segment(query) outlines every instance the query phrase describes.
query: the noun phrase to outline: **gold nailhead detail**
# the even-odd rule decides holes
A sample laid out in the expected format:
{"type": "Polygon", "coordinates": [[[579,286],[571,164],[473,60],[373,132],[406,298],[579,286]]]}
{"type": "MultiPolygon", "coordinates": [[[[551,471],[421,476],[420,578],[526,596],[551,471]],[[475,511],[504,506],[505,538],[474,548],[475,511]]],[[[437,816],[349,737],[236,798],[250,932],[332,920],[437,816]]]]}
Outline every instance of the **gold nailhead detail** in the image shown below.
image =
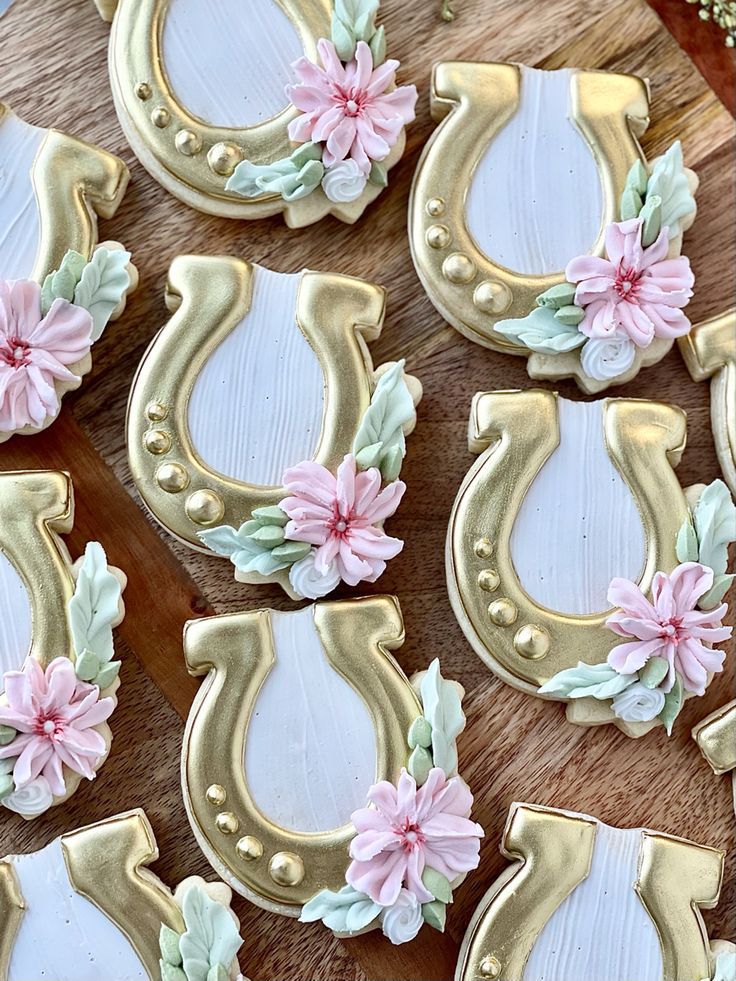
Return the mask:
{"type": "Polygon", "coordinates": [[[489,956],[484,957],[479,966],[480,977],[487,979],[495,979],[499,978],[501,970],[501,965],[497,958],[489,955],[489,956]]]}
{"type": "Polygon", "coordinates": [[[239,821],[235,814],[231,812],[222,812],[216,816],[216,826],[221,833],[225,835],[234,835],[239,829],[239,821]]]}
{"type": "Polygon", "coordinates": [[[193,156],[199,153],[202,148],[202,140],[197,134],[190,130],[183,129],[176,134],[175,141],[176,149],[185,156],[193,156]]]}
{"type": "Polygon", "coordinates": [[[210,150],[207,156],[208,165],[213,172],[221,176],[230,176],[233,172],[235,168],[243,159],[243,152],[239,147],[231,143],[220,142],[214,145],[210,150]]]}
{"type": "Polygon", "coordinates": [[[146,415],[149,420],[156,422],[164,421],[168,414],[168,408],[162,404],[156,401],[149,403],[146,409],[146,415]]]}
{"type": "Polygon", "coordinates": [[[438,217],[445,213],[445,201],[441,198],[432,198],[427,204],[426,209],[428,214],[432,217],[438,217]]]}
{"type": "Polygon", "coordinates": [[[236,851],[239,857],[245,861],[249,862],[257,860],[261,858],[263,854],[263,846],[259,839],[253,836],[244,836],[236,843],[236,851]]]}
{"type": "Polygon", "coordinates": [[[542,627],[532,624],[527,624],[518,629],[514,638],[514,646],[518,653],[527,659],[534,660],[542,659],[549,653],[550,645],[550,638],[548,632],[542,627]]]}
{"type": "Polygon", "coordinates": [[[301,858],[293,853],[285,852],[279,852],[272,857],[269,866],[269,873],[273,881],[281,886],[294,887],[301,883],[305,874],[304,864],[301,858]]]}
{"type": "Polygon", "coordinates": [[[497,571],[493,569],[486,569],[481,571],[478,577],[478,583],[481,589],[488,592],[494,592],[500,586],[500,577],[497,571]]]}
{"type": "Polygon", "coordinates": [[[162,129],[168,127],[170,120],[170,113],[163,107],[158,107],[151,112],[151,120],[156,127],[162,129]]]}
{"type": "Polygon", "coordinates": [[[171,437],[167,432],[160,430],[154,429],[146,432],[144,438],[144,444],[147,451],[155,455],[160,455],[168,452],[171,447],[171,437]]]}
{"type": "Polygon", "coordinates": [[[481,538],[474,543],[474,551],[476,555],[481,558],[489,558],[493,551],[493,546],[491,541],[487,538],[481,538]]]}
{"type": "Polygon", "coordinates": [[[426,233],[426,240],[428,245],[434,249],[443,249],[447,247],[451,240],[450,230],[447,226],[440,224],[436,224],[429,227],[426,233]]]}
{"type": "Polygon", "coordinates": [[[489,314],[499,314],[505,311],[511,303],[511,294],[508,288],[500,282],[484,281],[475,290],[473,297],[474,304],[481,312],[489,314]]]}
{"type": "Polygon", "coordinates": [[[224,515],[224,504],[219,495],[210,490],[200,490],[190,495],[186,502],[185,510],[189,518],[194,522],[202,526],[208,526],[217,523],[224,515]]]}
{"type": "Polygon", "coordinates": [[[182,465],[177,463],[165,463],[160,466],[156,472],[156,480],[161,489],[169,493],[178,493],[184,490],[189,484],[189,475],[182,465]]]}
{"type": "Polygon", "coordinates": [[[518,612],[514,603],[505,597],[494,601],[489,606],[488,610],[492,622],[498,626],[507,627],[513,624],[517,618],[518,612]]]}
{"type": "Polygon", "coordinates": [[[213,784],[206,790],[206,798],[209,803],[215,806],[221,806],[225,803],[227,796],[225,789],[221,785],[213,784]]]}
{"type": "Polygon", "coordinates": [[[458,285],[470,283],[476,274],[476,267],[472,260],[467,256],[461,253],[453,253],[445,259],[442,268],[443,275],[451,282],[458,285]]]}
{"type": "Polygon", "coordinates": [[[152,92],[150,85],[144,82],[142,82],[135,86],[135,96],[142,101],[146,101],[151,98],[152,92]]]}

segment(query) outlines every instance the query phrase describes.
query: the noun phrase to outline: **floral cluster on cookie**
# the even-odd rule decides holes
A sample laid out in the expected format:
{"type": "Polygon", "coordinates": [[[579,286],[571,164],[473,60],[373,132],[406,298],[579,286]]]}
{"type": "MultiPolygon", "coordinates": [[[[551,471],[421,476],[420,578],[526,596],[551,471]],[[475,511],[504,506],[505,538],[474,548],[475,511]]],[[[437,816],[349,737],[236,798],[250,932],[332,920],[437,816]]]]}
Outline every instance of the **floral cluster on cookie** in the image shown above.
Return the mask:
{"type": "Polygon", "coordinates": [[[289,124],[289,137],[297,146],[290,156],[266,165],[258,165],[246,160],[237,165],[225,188],[246,197],[276,194],[291,202],[310,195],[320,187],[327,198],[334,203],[343,204],[360,199],[369,183],[381,188],[387,185],[387,159],[407,124],[414,120],[417,95],[415,85],[395,87],[395,75],[400,62],[386,59],[385,29],[375,23],[380,0],[335,0],[330,39],[321,38],[317,44],[321,67],[302,57],[293,66],[299,83],[286,88],[287,97],[300,114],[289,124]]]}
{"type": "Polygon", "coordinates": [[[617,608],[607,621],[608,627],[625,641],[612,649],[605,664],[592,665],[580,662],[576,668],[557,673],[538,692],[568,699],[593,698],[610,703],[614,715],[626,723],[650,723],[658,719],[670,734],[686,696],[703,695],[713,675],[722,671],[726,653],[711,646],[729,639],[733,629],[721,623],[729,607],[722,601],[735,576],[727,573],[729,545],[736,540],[736,508],[726,485],[718,479],[701,492],[689,518],[680,528],[675,549],[680,564],[669,574],[659,571],[654,576],[649,599],[634,582],[619,578],[612,580],[607,599],[617,608]]]}
{"type": "Polygon", "coordinates": [[[219,882],[209,883],[197,876],[184,880],[174,892],[174,900],[181,911],[185,928],[183,933],[178,933],[162,923],[159,936],[160,957],[160,981],[244,981],[236,956],[243,943],[239,933],[240,923],[230,907],[232,893],[229,887],[219,882]]]}
{"type": "Polygon", "coordinates": [[[282,482],[287,494],[277,506],[256,509],[239,530],[225,525],[199,533],[199,538],[214,551],[231,559],[237,580],[250,582],[254,576],[267,577],[287,569],[290,586],[296,597],[315,599],[328,595],[342,582],[354,586],[364,581],[375,582],[385,569],[386,563],[403,549],[403,542],[384,533],[383,522],[394,514],[404,494],[405,484],[398,479],[406,450],[405,438],[413,429],[416,421],[415,400],[408,385],[403,360],[380,368],[370,405],[363,416],[352,449],[334,473],[318,463],[307,460],[286,470],[282,482]]]}
{"type": "Polygon", "coordinates": [[[79,253],[67,251],[58,270],[48,275],[42,287],[32,280],[0,281],[0,443],[17,433],[26,434],[35,433],[49,425],[58,416],[62,394],[78,387],[83,374],[88,370],[91,347],[101,336],[108,322],[122,312],[128,291],[135,285],[136,273],[130,262],[130,254],[115,243],[107,243],[96,249],[89,261],[79,253]]]}
{"type": "Polygon", "coordinates": [[[688,258],[681,256],[682,234],[692,221],[696,209],[693,191],[698,179],[684,167],[681,146],[678,140],[664,155],[654,161],[650,173],[640,160],[631,167],[620,203],[620,220],[605,228],[605,255],[573,257],[565,271],[566,281],[537,296],[537,307],[526,317],[501,320],[493,330],[534,352],[555,357],[578,351],[582,375],[599,383],[626,379],[635,364],[638,352],[645,352],[657,338],[667,342],[687,334],[692,325],[683,311],[693,294],[694,279],[688,258]]]}
{"type": "Polygon", "coordinates": [[[123,574],[108,567],[104,551],[98,543],[88,543],[84,557],[72,568],[76,579],[74,593],[68,604],[68,618],[74,647],[73,656],[58,656],[44,669],[32,655],[27,658],[21,670],[6,672],[1,682],[0,711],[0,804],[28,818],[38,816],[67,797],[75,787],[69,785],[71,774],[92,780],[109,749],[110,735],[105,724],[115,709],[120,661],[114,660],[112,630],[122,619],[122,593],[125,583],[123,574]]]}
{"type": "Polygon", "coordinates": [[[457,772],[458,762],[456,740],[466,724],[461,705],[463,693],[461,686],[442,677],[438,660],[434,660],[427,671],[414,678],[424,713],[415,720],[407,736],[411,753],[396,786],[385,780],[373,786],[368,793],[369,806],[355,811],[351,818],[357,832],[350,845],[351,862],[346,873],[346,885],[338,892],[323,890],[302,907],[301,922],[321,921],[338,935],[353,935],[380,927],[391,942],[397,945],[414,939],[425,922],[442,932],[453,890],[478,863],[482,827],[469,819],[474,797],[457,772]]]}

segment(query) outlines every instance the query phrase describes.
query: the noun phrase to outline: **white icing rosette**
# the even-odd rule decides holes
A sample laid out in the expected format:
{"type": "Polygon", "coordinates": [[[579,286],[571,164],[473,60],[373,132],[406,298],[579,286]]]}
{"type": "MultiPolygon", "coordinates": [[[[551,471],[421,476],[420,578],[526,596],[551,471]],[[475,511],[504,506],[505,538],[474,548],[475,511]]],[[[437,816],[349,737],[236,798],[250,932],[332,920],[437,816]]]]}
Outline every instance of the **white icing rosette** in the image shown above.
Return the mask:
{"type": "Polygon", "coordinates": [[[322,181],[322,187],[325,194],[330,201],[337,203],[349,203],[359,198],[365,189],[367,182],[367,177],[354,159],[348,158],[335,164],[325,171],[322,181]]]}
{"type": "Polygon", "coordinates": [[[289,572],[289,579],[292,586],[297,595],[304,598],[313,599],[322,598],[334,590],[340,584],[340,576],[336,562],[331,563],[326,572],[322,573],[317,570],[315,566],[316,549],[312,549],[309,554],[291,566],[289,572]]]}
{"type": "Polygon", "coordinates": [[[630,369],[634,362],[636,351],[636,345],[627,337],[620,334],[615,334],[609,338],[590,338],[583,346],[580,357],[582,369],[586,375],[598,381],[605,381],[613,379],[621,375],[630,369]]]}
{"type": "Polygon", "coordinates": [[[421,907],[415,895],[402,887],[396,902],[391,906],[384,908],[380,917],[383,934],[395,945],[411,941],[416,937],[424,922],[421,907]]]}
{"type": "Polygon", "coordinates": [[[641,683],[636,682],[614,697],[612,703],[613,711],[617,717],[627,722],[650,722],[659,715],[665,705],[665,693],[659,688],[650,688],[641,683]]]}
{"type": "Polygon", "coordinates": [[[2,804],[7,808],[25,817],[36,817],[42,814],[52,806],[53,800],[53,795],[46,779],[41,775],[34,780],[2,799],[2,804]]]}

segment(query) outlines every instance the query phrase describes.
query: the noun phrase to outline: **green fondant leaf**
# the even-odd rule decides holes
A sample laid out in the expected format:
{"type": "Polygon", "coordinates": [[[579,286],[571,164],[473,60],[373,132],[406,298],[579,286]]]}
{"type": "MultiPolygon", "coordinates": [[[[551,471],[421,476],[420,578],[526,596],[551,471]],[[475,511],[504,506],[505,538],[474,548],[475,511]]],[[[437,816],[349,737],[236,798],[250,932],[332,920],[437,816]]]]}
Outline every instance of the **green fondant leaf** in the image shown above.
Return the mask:
{"type": "Polygon", "coordinates": [[[628,172],[626,182],[626,186],[635,189],[642,199],[647,192],[649,177],[648,171],[641,159],[637,159],[628,172]]]}
{"type": "Polygon", "coordinates": [[[268,524],[260,527],[248,536],[254,541],[268,549],[272,549],[284,543],[284,529],[276,525],[268,524]]]}
{"type": "Polygon", "coordinates": [[[387,48],[385,29],[382,24],[377,29],[370,40],[369,44],[373,59],[374,68],[378,67],[386,60],[387,48]]]}
{"type": "Polygon", "coordinates": [[[92,342],[98,340],[116,308],[124,297],[131,283],[127,267],[131,257],[129,252],[119,249],[110,249],[100,246],[94,252],[91,259],[85,266],[74,293],[74,303],[88,310],[93,319],[92,342]]]}
{"type": "Polygon", "coordinates": [[[290,158],[297,168],[301,169],[308,163],[314,161],[321,161],[323,153],[323,149],[321,145],[312,142],[308,142],[298,146],[292,153],[290,158]]]}
{"type": "Polygon", "coordinates": [[[567,306],[574,304],[576,289],[575,285],[568,282],[564,282],[551,287],[536,298],[536,302],[538,306],[550,308],[555,311],[567,306]]]}
{"type": "Polygon", "coordinates": [[[368,897],[347,885],[338,892],[323,890],[318,893],[304,905],[299,918],[301,922],[313,922],[320,920],[330,929],[337,933],[354,933],[367,928],[378,916],[382,908],[368,897]]]}
{"type": "Polygon", "coordinates": [[[94,683],[103,691],[110,687],[119,675],[121,665],[121,661],[111,661],[104,665],[94,679],[94,683]]]}
{"type": "Polygon", "coordinates": [[[685,520],[679,530],[676,542],[676,555],[680,563],[691,562],[697,562],[699,554],[698,547],[698,539],[693,525],[690,520],[685,520]]]}
{"type": "Polygon", "coordinates": [[[282,544],[271,550],[272,558],[280,562],[285,562],[290,565],[304,558],[310,552],[312,547],[309,543],[287,540],[282,544]]]}
{"type": "Polygon", "coordinates": [[[465,727],[465,717],[461,705],[461,690],[459,685],[444,679],[441,673],[439,660],[435,658],[422,678],[420,692],[424,716],[432,727],[432,757],[434,766],[442,768],[448,778],[456,773],[458,764],[456,740],[465,727]]]}
{"type": "Polygon", "coordinates": [[[620,674],[607,663],[591,665],[579,661],[576,668],[564,670],[555,675],[538,690],[540,694],[550,694],[572,699],[590,697],[602,700],[611,699],[637,681],[639,677],[635,674],[620,674]]]}
{"type": "Polygon", "coordinates": [[[545,306],[535,307],[526,317],[503,320],[495,324],[494,330],[513,341],[539,353],[554,355],[571,351],[583,345],[587,338],[575,327],[559,322],[552,308],[545,306]]]}
{"type": "Polygon", "coordinates": [[[231,526],[220,526],[199,533],[198,536],[208,548],[218,554],[229,558],[236,551],[242,548],[242,543],[237,531],[231,526]]]}
{"type": "Polygon", "coordinates": [[[92,542],[86,546],[84,558],[79,569],[73,597],[69,602],[69,616],[75,652],[93,651],[100,663],[104,664],[111,660],[113,653],[112,625],[118,618],[121,587],[116,577],[109,571],[105,553],[100,543],[92,542]]]}
{"type": "Polygon", "coordinates": [[[422,716],[416,718],[409,729],[408,738],[408,745],[412,750],[418,746],[423,748],[427,748],[431,747],[432,741],[432,728],[429,722],[422,716]]]}
{"type": "Polygon", "coordinates": [[[262,524],[284,527],[288,522],[288,516],[279,506],[272,506],[253,509],[252,516],[262,524]]]}
{"type": "Polygon", "coordinates": [[[16,758],[0,759],[0,775],[5,775],[13,773],[15,764],[17,757],[16,758]]]}
{"type": "Polygon", "coordinates": [[[252,540],[245,530],[248,525],[254,526],[254,522],[247,522],[237,531],[229,526],[222,526],[197,533],[200,540],[218,554],[228,557],[238,571],[244,574],[256,573],[266,576],[288,567],[292,563],[276,557],[271,550],[252,540]]]}
{"type": "Polygon", "coordinates": [[[0,746],[7,745],[14,740],[17,735],[17,730],[7,725],[0,725],[0,746]]]}
{"type": "Polygon", "coordinates": [[[94,653],[85,648],[77,658],[75,664],[75,673],[80,680],[87,682],[92,682],[100,671],[101,665],[100,661],[94,653]]]}
{"type": "Polygon", "coordinates": [[[356,42],[352,33],[334,11],[333,14],[331,28],[331,38],[341,62],[349,62],[353,57],[355,52],[356,42]]]}
{"type": "Polygon", "coordinates": [[[188,981],[207,981],[210,968],[217,964],[231,964],[243,942],[228,909],[212,899],[200,888],[195,886],[185,893],[182,903],[182,909],[186,930],[179,942],[183,967],[188,981]]]}
{"type": "Polygon", "coordinates": [[[385,482],[392,482],[398,478],[400,474],[403,462],[404,453],[399,445],[395,445],[386,451],[381,464],[381,472],[385,482]]]}
{"type": "Polygon", "coordinates": [[[427,924],[440,932],[444,932],[446,923],[446,905],[442,902],[437,900],[422,905],[422,915],[424,920],[427,924]]]}
{"type": "Polygon", "coordinates": [[[651,175],[648,180],[646,192],[647,199],[657,195],[661,202],[661,226],[667,226],[669,238],[674,238],[682,231],[683,219],[694,213],[696,207],[694,198],[690,190],[688,178],[684,165],[681,142],[677,140],[664,155],[653,161],[651,175]]]}
{"type": "Polygon", "coordinates": [[[420,746],[416,746],[410,755],[407,764],[407,770],[414,778],[418,786],[422,785],[426,782],[433,765],[433,760],[431,752],[427,749],[420,746]]]}
{"type": "Polygon", "coordinates": [[[693,513],[693,520],[698,541],[698,561],[713,570],[716,576],[725,574],[728,566],[728,546],[736,540],[736,509],[728,488],[722,480],[717,479],[705,488],[699,498],[693,513]]]}
{"type": "Polygon", "coordinates": [[[648,688],[653,689],[658,687],[667,675],[669,671],[669,665],[666,659],[658,657],[652,657],[646,663],[639,673],[639,681],[648,688]]]}
{"type": "Polygon", "coordinates": [[[641,211],[639,216],[642,221],[641,241],[643,246],[647,247],[654,243],[659,235],[662,227],[662,214],[661,199],[656,195],[648,195],[645,203],[641,211]]]}
{"type": "Polygon", "coordinates": [[[42,289],[41,303],[43,316],[47,314],[54,300],[58,298],[73,302],[75,288],[81,276],[87,261],[84,256],[70,249],[65,254],[58,270],[48,275],[45,280],[42,289]]]}
{"type": "Polygon", "coordinates": [[[733,574],[715,576],[712,588],[698,601],[699,607],[705,610],[713,609],[721,603],[735,578],[733,574]]]}
{"type": "Polygon", "coordinates": [[[159,935],[159,947],[163,961],[168,964],[177,967],[181,966],[182,962],[181,952],[179,946],[180,935],[164,924],[162,924],[159,935]]]}
{"type": "Polygon", "coordinates": [[[634,187],[626,186],[622,194],[620,205],[621,220],[625,221],[630,220],[638,217],[643,205],[643,201],[639,192],[634,187]]]}
{"type": "Polygon", "coordinates": [[[12,773],[0,775],[0,801],[14,792],[15,788],[15,785],[12,773]]]}
{"type": "Polygon", "coordinates": [[[314,144],[309,144],[310,149],[306,152],[300,147],[290,156],[266,165],[256,165],[247,160],[240,162],[226,184],[226,190],[251,198],[266,195],[278,195],[290,203],[310,195],[320,184],[325,171],[321,159],[312,159],[314,144]],[[302,162],[306,153],[308,160],[302,162]]]}
{"type": "Polygon", "coordinates": [[[219,963],[212,966],[207,976],[207,981],[230,981],[230,974],[222,964],[219,963]]]}
{"type": "Polygon", "coordinates": [[[161,959],[160,963],[161,977],[161,981],[188,981],[187,976],[181,968],[165,962],[161,959]]]}
{"type": "Polygon", "coordinates": [[[386,165],[380,162],[373,162],[369,176],[370,183],[385,188],[388,184],[388,178],[386,165]]]}
{"type": "Polygon", "coordinates": [[[363,470],[379,466],[383,452],[383,443],[379,441],[363,448],[355,454],[358,467],[363,470]]]}
{"type": "Polygon", "coordinates": [[[435,899],[440,901],[444,904],[448,904],[452,903],[452,889],[449,880],[443,875],[437,871],[427,866],[426,865],[421,877],[425,887],[432,895],[435,899]]]}
{"type": "Polygon", "coordinates": [[[684,696],[682,680],[678,673],[671,691],[665,695],[665,703],[659,717],[666,729],[668,735],[671,735],[672,729],[675,721],[683,705],[684,696]]]}
{"type": "Polygon", "coordinates": [[[583,308],[574,304],[561,307],[555,312],[555,319],[564,325],[577,327],[585,316],[585,312],[583,308]]]}
{"type": "MultiPolygon", "coordinates": [[[[392,365],[381,375],[372,396],[370,405],[363,416],[353,446],[353,451],[359,464],[361,451],[381,443],[382,448],[378,465],[385,480],[396,479],[396,462],[397,453],[403,458],[405,454],[405,431],[414,423],[416,416],[413,400],[404,377],[404,360],[392,365]],[[384,474],[384,459],[388,465],[384,474]],[[389,477],[387,473],[395,474],[389,477]]],[[[371,448],[371,459],[375,453],[371,448]]]]}

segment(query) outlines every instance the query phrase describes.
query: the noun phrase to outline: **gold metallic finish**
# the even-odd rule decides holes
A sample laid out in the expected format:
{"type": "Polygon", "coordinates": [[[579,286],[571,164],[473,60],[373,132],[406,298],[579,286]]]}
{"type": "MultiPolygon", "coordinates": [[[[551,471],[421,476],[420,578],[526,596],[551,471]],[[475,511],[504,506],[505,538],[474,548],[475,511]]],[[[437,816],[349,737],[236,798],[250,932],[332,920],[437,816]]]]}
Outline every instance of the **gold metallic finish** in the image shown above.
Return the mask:
{"type": "Polygon", "coordinates": [[[499,314],[504,312],[511,303],[512,297],[510,290],[503,283],[487,280],[477,286],[473,295],[473,304],[484,314],[499,314]]]}
{"type": "Polygon", "coordinates": [[[215,822],[217,829],[224,835],[233,835],[238,832],[240,825],[238,818],[233,812],[222,812],[216,816],[215,822]]]}
{"type": "Polygon", "coordinates": [[[736,769],[736,699],[710,715],[695,727],[692,731],[692,736],[696,741],[701,752],[717,776],[736,769]]]}
{"type": "Polygon", "coordinates": [[[135,89],[135,96],[142,101],[146,101],[151,98],[152,92],[150,85],[144,82],[138,84],[135,89]]]}
{"type": "Polygon", "coordinates": [[[514,647],[519,654],[528,659],[535,660],[545,658],[549,652],[550,646],[550,636],[544,628],[528,623],[517,631],[514,638],[514,647]]]}
{"type": "MultiPolygon", "coordinates": [[[[446,62],[435,66],[430,100],[433,118],[440,124],[428,142],[415,175],[410,201],[409,238],[417,272],[434,305],[452,325],[470,339],[498,351],[528,356],[530,351],[493,332],[494,323],[501,317],[525,317],[534,306],[536,296],[564,279],[563,272],[547,275],[521,275],[498,264],[482,252],[467,228],[465,210],[467,192],[480,159],[517,110],[520,98],[521,74],[517,64],[446,62]],[[464,275],[448,275],[445,257],[426,243],[426,231],[435,216],[429,206],[437,199],[444,200],[443,220],[451,231],[453,244],[483,280],[501,284],[508,290],[509,303],[494,310],[475,302],[474,288],[458,289],[475,281],[468,265],[464,275]]],[[[635,76],[577,69],[571,76],[570,115],[595,156],[603,191],[604,203],[601,231],[591,253],[603,254],[603,227],[617,219],[620,198],[630,166],[643,155],[637,141],[648,125],[649,102],[646,83],[635,76]]]]}
{"type": "Polygon", "coordinates": [[[723,476],[732,493],[736,496],[736,307],[693,327],[689,334],[678,340],[679,347],[691,375],[695,381],[711,380],[711,426],[717,453],[723,476]]]}
{"type": "Polygon", "coordinates": [[[475,278],[476,272],[476,267],[472,259],[460,252],[455,252],[448,256],[444,261],[442,265],[442,273],[445,278],[453,284],[466,284],[471,282],[475,278]]]}
{"type": "Polygon", "coordinates": [[[232,174],[235,168],[243,160],[243,154],[240,148],[234,144],[221,142],[214,145],[210,150],[207,157],[209,165],[213,172],[221,176],[228,177],[232,174]]]}
{"type": "MultiPolygon", "coordinates": [[[[524,590],[515,571],[510,546],[513,526],[527,491],[560,442],[556,394],[547,391],[531,390],[523,392],[501,392],[476,395],[472,407],[469,444],[471,452],[482,454],[463,481],[452,512],[447,538],[447,573],[449,593],[458,622],[478,655],[506,682],[532,694],[558,671],[574,667],[584,651],[586,663],[603,664],[618,638],[604,625],[610,611],[583,616],[565,614],[539,606],[524,590]],[[530,624],[547,633],[550,649],[544,658],[531,659],[517,650],[513,635],[488,616],[488,596],[478,583],[488,556],[479,546],[482,540],[494,541],[494,567],[499,575],[505,597],[516,607],[522,626],[530,624]]],[[[640,586],[647,594],[655,571],[671,571],[678,563],[674,548],[678,531],[688,513],[685,496],[674,471],[685,445],[685,413],[667,404],[631,399],[607,399],[604,408],[604,432],[610,458],[626,482],[637,505],[645,533],[646,559],[640,586]]],[[[607,706],[580,699],[568,712],[574,711],[576,723],[587,724],[610,721],[619,724],[607,706]]]]}
{"type": "Polygon", "coordinates": [[[498,960],[492,956],[488,956],[483,959],[479,966],[479,977],[486,979],[496,979],[500,977],[502,966],[498,960]]]}
{"type": "Polygon", "coordinates": [[[155,455],[159,455],[167,453],[171,447],[171,437],[169,433],[161,430],[154,429],[146,432],[144,439],[145,448],[151,453],[155,455]]]}
{"type": "MultiPolygon", "coordinates": [[[[153,405],[169,408],[169,425],[172,435],[172,459],[187,472],[192,495],[204,490],[216,493],[224,505],[223,522],[236,528],[249,519],[253,508],[277,505],[286,493],[279,487],[245,484],[210,469],[198,456],[188,429],[188,402],[197,377],[209,357],[242,320],[251,306],[253,266],[237,258],[178,257],[170,267],[169,298],[182,301],[145,355],[131,390],[127,422],[129,462],[136,485],[149,509],[169,532],[184,542],[202,548],[197,533],[201,528],[187,513],[183,500],[158,483],[157,462],[143,447],[153,405]]],[[[308,272],[302,275],[297,298],[297,323],[319,360],[325,380],[325,405],[322,428],[314,459],[334,472],[351,449],[363,415],[370,402],[374,371],[365,342],[377,339],[384,319],[385,292],[380,288],[346,276],[308,272]]],[[[288,589],[288,575],[280,572],[278,580],[288,589]]],[[[172,490],[183,490],[174,479],[172,490]]]]}
{"type": "Polygon", "coordinates": [[[179,130],[175,138],[175,145],[177,150],[182,154],[189,156],[194,156],[200,152],[202,148],[202,140],[200,136],[191,130],[179,130]]]}
{"type": "Polygon", "coordinates": [[[433,198],[428,201],[426,208],[427,214],[431,217],[438,217],[443,215],[445,211],[445,203],[443,199],[439,198],[433,198]]]}
{"type": "Polygon", "coordinates": [[[145,414],[148,419],[155,422],[160,422],[166,419],[168,414],[168,407],[158,402],[151,402],[146,406],[145,414]]]}
{"type": "Polygon", "coordinates": [[[451,240],[451,234],[446,225],[439,224],[429,226],[426,235],[427,243],[431,248],[438,249],[442,249],[447,247],[451,240]]]}
{"type": "Polygon", "coordinates": [[[480,538],[474,543],[474,554],[480,558],[489,558],[493,553],[493,543],[487,538],[480,538]]]}
{"type": "Polygon", "coordinates": [[[185,507],[187,515],[194,523],[204,527],[215,525],[220,522],[224,514],[224,502],[214,491],[200,490],[188,497],[185,507]]]}
{"type": "Polygon", "coordinates": [[[489,615],[494,624],[500,627],[507,627],[513,624],[516,620],[518,616],[518,609],[512,601],[506,598],[501,598],[494,601],[489,605],[488,610],[489,615]]]}
{"type": "Polygon", "coordinates": [[[13,949],[20,927],[22,918],[26,908],[14,868],[11,864],[5,861],[0,861],[0,923],[2,927],[0,931],[0,978],[4,981],[8,977],[13,949]]]}
{"type": "Polygon", "coordinates": [[[158,859],[159,853],[152,829],[142,810],[135,810],[63,836],[62,847],[70,881],[76,892],[91,902],[121,930],[130,942],[151,978],[160,977],[159,935],[163,924],[181,935],[185,929],[182,915],[170,892],[164,889],[146,867],[158,859]]]}
{"type": "Polygon", "coordinates": [[[158,107],[151,112],[151,121],[156,128],[160,129],[165,129],[169,124],[171,120],[169,112],[164,107],[158,107]]]}
{"type": "MultiPolygon", "coordinates": [[[[265,908],[292,915],[322,888],[338,890],[345,884],[349,843],[355,832],[352,824],[326,832],[304,834],[278,827],[259,811],[248,789],[243,762],[248,726],[261,689],[275,662],[269,610],[199,619],[186,625],[184,641],[186,664],[193,675],[207,675],[190,713],[184,738],[182,767],[184,800],[197,841],[214,867],[236,890],[265,908]],[[287,853],[300,857],[305,873],[297,886],[275,882],[265,861],[244,861],[237,842],[220,835],[210,806],[205,802],[206,791],[213,781],[228,789],[228,804],[247,834],[258,840],[265,856],[287,853]]],[[[422,711],[415,692],[389,652],[404,643],[403,623],[397,599],[381,596],[314,604],[315,624],[329,663],[363,698],[375,725],[377,746],[376,780],[396,781],[407,758],[406,732],[422,711]]]]}
{"type": "Polygon", "coordinates": [[[259,860],[263,854],[263,845],[256,837],[249,835],[241,838],[236,845],[236,851],[238,856],[245,861],[249,862],[259,860]]]}
{"type": "Polygon", "coordinates": [[[500,582],[500,578],[497,572],[493,569],[484,569],[479,573],[478,580],[478,584],[480,588],[488,592],[493,592],[498,589],[500,582]]]}
{"type": "Polygon", "coordinates": [[[206,798],[208,802],[214,806],[221,806],[226,802],[227,796],[225,788],[220,785],[214,784],[206,790],[206,798]]]}
{"type": "Polygon", "coordinates": [[[156,481],[159,487],[164,491],[171,494],[175,494],[185,490],[189,483],[189,476],[186,470],[181,464],[173,462],[160,464],[156,472],[156,481]]]}
{"type": "Polygon", "coordinates": [[[280,852],[273,856],[269,864],[269,874],[277,885],[285,887],[296,887],[303,881],[305,874],[304,863],[298,855],[286,852],[280,852]]]}

